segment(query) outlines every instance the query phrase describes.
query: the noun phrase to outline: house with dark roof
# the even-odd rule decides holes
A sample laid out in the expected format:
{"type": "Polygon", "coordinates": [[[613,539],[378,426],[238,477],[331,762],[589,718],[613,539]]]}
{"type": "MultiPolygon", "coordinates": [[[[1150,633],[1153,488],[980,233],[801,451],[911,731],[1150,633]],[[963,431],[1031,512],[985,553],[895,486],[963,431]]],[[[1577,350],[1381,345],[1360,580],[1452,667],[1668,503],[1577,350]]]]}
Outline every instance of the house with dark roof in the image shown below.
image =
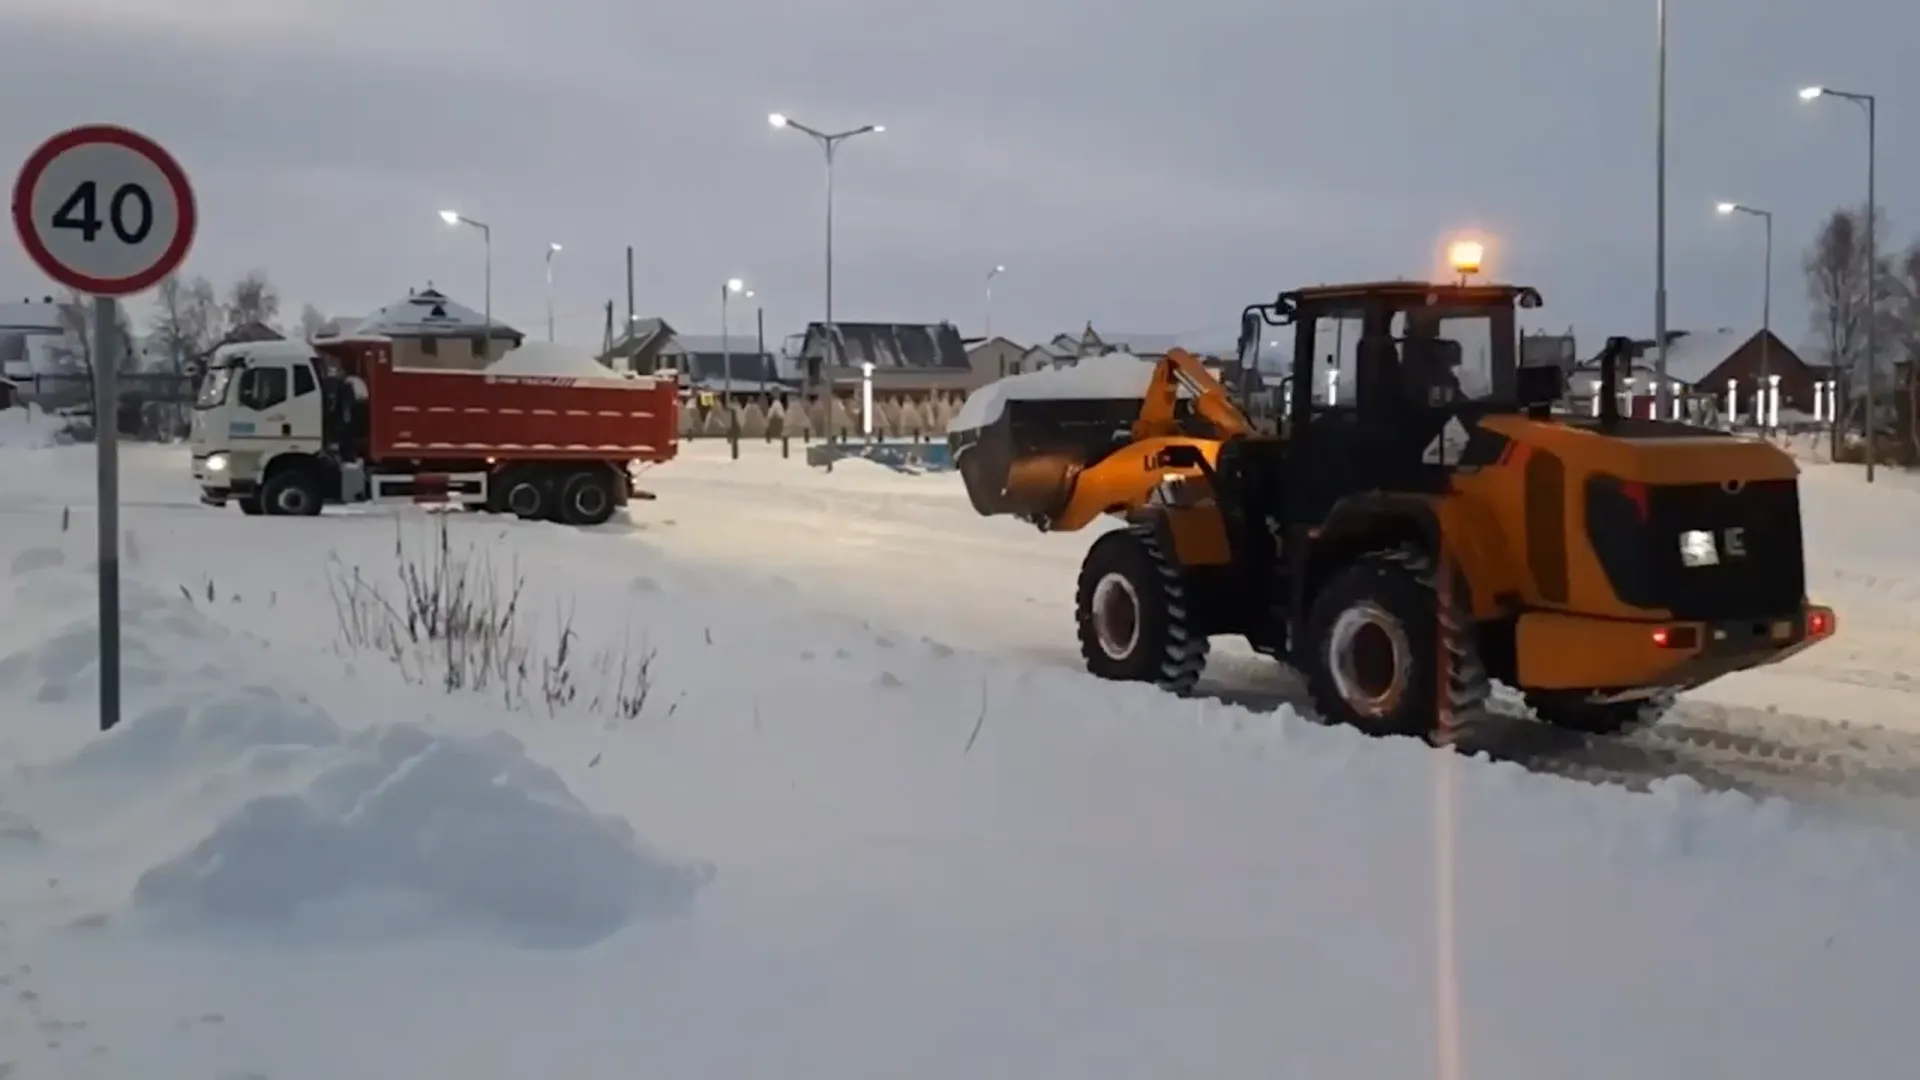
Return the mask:
{"type": "Polygon", "coordinates": [[[809,383],[823,377],[838,395],[858,395],[865,365],[872,364],[875,392],[895,396],[920,397],[936,392],[963,392],[973,387],[974,373],[961,334],[951,323],[922,324],[837,322],[833,324],[810,323],[797,351],[809,383]]]}
{"type": "Polygon", "coordinates": [[[601,362],[617,370],[650,375],[673,365],[662,360],[662,354],[677,335],[675,329],[661,317],[638,317],[631,320],[625,330],[612,341],[599,357],[601,362]]]}
{"type": "MultiPolygon", "coordinates": [[[[1670,331],[1667,346],[1667,378],[1680,385],[1685,395],[1723,400],[1731,383],[1736,389],[1738,401],[1747,402],[1767,383],[1761,373],[1780,376],[1781,409],[1812,413],[1816,383],[1832,376],[1828,368],[1807,363],[1794,349],[1770,330],[1749,331],[1724,328],[1705,332],[1670,331]]],[[[1631,366],[1636,406],[1644,412],[1646,399],[1651,401],[1658,359],[1653,340],[1636,341],[1631,366]]],[[[1597,382],[1598,356],[1583,362],[1573,384],[1574,394],[1591,394],[1597,382]]]]}
{"type": "Polygon", "coordinates": [[[975,388],[1009,375],[1024,373],[1023,359],[1029,350],[1003,336],[966,341],[966,352],[973,371],[975,388]]]}
{"type": "Polygon", "coordinates": [[[409,295],[374,311],[356,323],[350,331],[324,327],[316,340],[355,336],[380,336],[392,341],[393,364],[397,367],[478,370],[523,344],[524,334],[496,319],[490,324],[484,315],[447,297],[430,284],[423,290],[409,290],[409,295]]]}
{"type": "Polygon", "coordinates": [[[745,395],[782,394],[789,388],[779,383],[776,361],[772,354],[762,349],[756,337],[744,334],[724,335],[697,335],[672,333],[658,352],[659,366],[683,372],[683,385],[697,392],[745,395]]]}

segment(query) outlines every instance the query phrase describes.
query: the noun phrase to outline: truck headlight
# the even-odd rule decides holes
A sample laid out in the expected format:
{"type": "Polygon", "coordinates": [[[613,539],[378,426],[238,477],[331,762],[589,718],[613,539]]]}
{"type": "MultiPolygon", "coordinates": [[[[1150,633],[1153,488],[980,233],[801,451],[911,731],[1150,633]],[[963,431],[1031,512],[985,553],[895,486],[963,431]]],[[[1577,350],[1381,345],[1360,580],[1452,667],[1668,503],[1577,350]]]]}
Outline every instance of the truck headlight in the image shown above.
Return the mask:
{"type": "Polygon", "coordinates": [[[1682,532],[1679,538],[1680,553],[1683,564],[1688,567],[1701,567],[1718,565],[1720,560],[1715,537],[1711,532],[1695,530],[1682,532]]]}
{"type": "Polygon", "coordinates": [[[214,453],[207,457],[205,464],[207,471],[217,473],[226,471],[229,464],[228,454],[223,453],[214,453]]]}

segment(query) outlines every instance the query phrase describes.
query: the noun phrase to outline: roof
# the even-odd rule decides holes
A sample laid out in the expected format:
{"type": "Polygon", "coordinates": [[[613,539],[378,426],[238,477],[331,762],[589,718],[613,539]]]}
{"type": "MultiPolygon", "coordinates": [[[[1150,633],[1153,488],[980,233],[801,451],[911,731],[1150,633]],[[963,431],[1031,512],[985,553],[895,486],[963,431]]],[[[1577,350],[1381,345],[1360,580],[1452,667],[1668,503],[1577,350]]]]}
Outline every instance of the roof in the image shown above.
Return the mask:
{"type": "Polygon", "coordinates": [[[633,318],[605,354],[606,359],[633,359],[649,345],[664,335],[670,338],[676,335],[676,331],[663,319],[655,317],[633,318]]]}
{"type": "Polygon", "coordinates": [[[1136,356],[1162,355],[1181,344],[1180,335],[1154,334],[1110,333],[1097,331],[1100,341],[1109,347],[1136,356]]]}
{"type": "Polygon", "coordinates": [[[1028,349],[1001,335],[988,338],[968,339],[964,344],[969,355],[991,347],[1002,346],[1016,350],[1024,354],[1028,349]]]}
{"type": "Polygon", "coordinates": [[[742,381],[755,379],[772,380],[776,379],[776,368],[772,357],[767,354],[756,355],[751,349],[727,354],[703,351],[682,353],[679,368],[696,380],[724,380],[730,377],[742,381]]]}
{"type": "MultiPolygon", "coordinates": [[[[1699,383],[1707,378],[1739,349],[1755,336],[1753,331],[1722,330],[1703,333],[1690,333],[1669,339],[1666,351],[1667,377],[1690,385],[1699,383]]],[[[1658,355],[1657,347],[1649,346],[1640,359],[1640,365],[1652,370],[1658,355]]]]}
{"type": "MultiPolygon", "coordinates": [[[[922,324],[860,323],[835,322],[831,329],[840,341],[836,357],[849,367],[872,362],[876,368],[903,370],[950,370],[971,372],[972,367],[958,329],[949,323],[922,324]]],[[[825,339],[825,323],[809,323],[803,348],[803,355],[819,355],[825,339]]]]}
{"type": "Polygon", "coordinates": [[[663,348],[663,354],[681,353],[722,355],[729,352],[736,356],[750,356],[757,353],[765,355],[766,351],[761,349],[756,335],[746,333],[726,335],[700,335],[675,333],[668,345],[663,348]]]}
{"type": "Polygon", "coordinates": [[[439,336],[467,336],[486,331],[493,337],[524,338],[523,334],[496,319],[489,330],[485,315],[450,299],[430,285],[426,289],[414,292],[369,314],[354,331],[356,336],[375,335],[410,337],[439,336]]]}

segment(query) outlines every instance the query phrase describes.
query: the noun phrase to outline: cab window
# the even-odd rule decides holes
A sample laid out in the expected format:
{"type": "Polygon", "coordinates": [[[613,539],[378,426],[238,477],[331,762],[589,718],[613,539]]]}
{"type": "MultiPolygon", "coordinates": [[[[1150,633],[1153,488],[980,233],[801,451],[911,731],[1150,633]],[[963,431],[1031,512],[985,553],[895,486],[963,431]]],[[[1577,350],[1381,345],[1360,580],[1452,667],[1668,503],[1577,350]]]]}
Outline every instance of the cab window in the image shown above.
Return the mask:
{"type": "Polygon", "coordinates": [[[311,368],[303,364],[293,369],[293,397],[298,398],[314,392],[317,387],[315,377],[311,368]]]}
{"type": "Polygon", "coordinates": [[[239,402],[246,408],[257,411],[273,408],[285,402],[288,397],[288,373],[286,369],[274,367],[248,368],[240,383],[239,402]]]}

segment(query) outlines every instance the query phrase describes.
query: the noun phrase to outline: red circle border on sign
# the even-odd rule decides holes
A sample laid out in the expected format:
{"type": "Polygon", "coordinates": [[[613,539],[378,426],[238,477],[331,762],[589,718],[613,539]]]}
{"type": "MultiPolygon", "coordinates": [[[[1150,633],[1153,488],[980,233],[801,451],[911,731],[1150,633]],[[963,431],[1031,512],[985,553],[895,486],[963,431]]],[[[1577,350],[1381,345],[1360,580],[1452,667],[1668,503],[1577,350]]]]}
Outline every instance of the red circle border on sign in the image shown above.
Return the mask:
{"type": "Polygon", "coordinates": [[[76,127],[52,136],[31,154],[19,172],[12,193],[12,220],[23,247],[37,266],[56,282],[81,292],[99,296],[126,296],[151,288],[184,263],[194,241],[197,227],[197,208],[188,178],[176,159],[156,142],[136,132],[116,125],[95,124],[76,127]],[[172,190],[177,208],[177,227],[173,239],[153,265],[135,275],[123,278],[98,278],[75,271],[57,260],[38,235],[31,218],[32,194],[43,173],[57,157],[77,147],[97,144],[118,145],[147,158],[160,170],[172,190]]]}

